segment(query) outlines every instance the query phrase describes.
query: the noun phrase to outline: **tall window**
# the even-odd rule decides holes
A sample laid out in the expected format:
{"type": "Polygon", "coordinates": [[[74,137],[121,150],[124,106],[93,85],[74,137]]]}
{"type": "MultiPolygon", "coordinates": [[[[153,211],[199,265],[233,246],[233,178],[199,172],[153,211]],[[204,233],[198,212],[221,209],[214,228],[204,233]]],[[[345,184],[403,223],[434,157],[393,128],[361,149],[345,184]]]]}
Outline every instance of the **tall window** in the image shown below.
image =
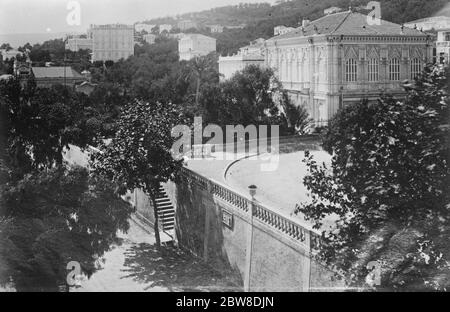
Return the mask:
{"type": "Polygon", "coordinates": [[[357,63],[355,59],[348,59],[346,62],[345,73],[345,77],[347,82],[353,82],[357,81],[357,63]]]}
{"type": "Polygon", "coordinates": [[[390,73],[390,80],[393,81],[399,81],[400,79],[400,63],[398,58],[392,58],[390,61],[389,67],[390,73]]]}
{"type": "Polygon", "coordinates": [[[378,81],[379,79],[379,64],[377,59],[373,58],[370,58],[368,62],[368,81],[371,82],[378,81]]]}
{"type": "Polygon", "coordinates": [[[411,61],[411,79],[415,79],[421,72],[422,68],[421,67],[421,63],[420,59],[416,58],[413,58],[411,61]]]}

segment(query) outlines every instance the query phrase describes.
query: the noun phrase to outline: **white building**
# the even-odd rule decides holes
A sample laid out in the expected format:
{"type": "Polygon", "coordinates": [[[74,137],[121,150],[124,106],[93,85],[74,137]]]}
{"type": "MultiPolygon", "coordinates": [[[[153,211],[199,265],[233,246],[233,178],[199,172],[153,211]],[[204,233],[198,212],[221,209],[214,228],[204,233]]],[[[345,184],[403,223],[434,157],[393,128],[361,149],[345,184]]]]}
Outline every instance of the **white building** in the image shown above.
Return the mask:
{"type": "Polygon", "coordinates": [[[213,33],[222,33],[224,29],[224,26],[218,25],[211,25],[207,27],[211,28],[210,29],[210,32],[213,33]]]}
{"type": "Polygon", "coordinates": [[[138,32],[146,31],[147,33],[151,33],[152,30],[156,25],[142,23],[138,23],[134,25],[135,31],[138,32]]]}
{"type": "Polygon", "coordinates": [[[168,33],[172,30],[173,26],[169,24],[163,24],[159,25],[159,32],[160,34],[164,32],[168,32],[168,33]]]}
{"type": "Polygon", "coordinates": [[[195,29],[197,28],[197,24],[194,22],[190,20],[182,20],[177,23],[177,27],[182,31],[185,31],[193,28],[195,29]]]}
{"type": "Polygon", "coordinates": [[[114,24],[108,25],[91,25],[89,32],[92,37],[93,43],[93,48],[92,61],[106,61],[108,60],[117,61],[121,59],[125,59],[134,54],[134,28],[132,25],[114,24]]]}
{"type": "Polygon", "coordinates": [[[296,29],[292,27],[287,27],[283,25],[281,25],[279,26],[274,27],[274,36],[283,35],[292,31],[296,29]]]}
{"type": "Polygon", "coordinates": [[[442,64],[450,64],[450,28],[446,29],[445,29],[438,31],[436,46],[436,50],[438,59],[437,61],[442,64]]]}
{"type": "Polygon", "coordinates": [[[66,50],[68,50],[76,52],[80,50],[86,50],[88,49],[92,51],[93,49],[93,42],[92,38],[82,38],[78,36],[75,37],[69,38],[68,37],[65,47],[66,50]]]}
{"type": "Polygon", "coordinates": [[[17,50],[13,49],[12,49],[8,51],[5,49],[0,49],[0,56],[2,61],[4,61],[10,59],[18,57],[16,56],[18,55],[23,56],[23,53],[17,50]]]}
{"type": "Polygon", "coordinates": [[[265,41],[265,66],[273,68],[293,102],[297,105],[305,107],[317,126],[325,126],[339,109],[351,103],[357,104],[364,98],[375,102],[382,93],[389,93],[398,99],[406,94],[402,86],[402,81],[415,78],[422,70],[424,65],[433,60],[434,37],[420,31],[382,20],[380,25],[368,25],[368,16],[351,11],[327,15],[284,35],[274,37],[265,41]]]}
{"type": "Polygon", "coordinates": [[[405,23],[405,26],[411,28],[416,28],[420,30],[427,31],[429,31],[433,29],[435,30],[446,29],[450,28],[450,17],[444,16],[435,16],[437,17],[433,17],[425,18],[405,23]]]}
{"type": "Polygon", "coordinates": [[[180,60],[189,60],[197,56],[203,56],[215,51],[216,51],[216,39],[204,35],[198,34],[187,34],[182,38],[178,40],[178,45],[180,60]]]}
{"type": "Polygon", "coordinates": [[[324,10],[324,15],[335,14],[333,13],[341,12],[342,10],[341,8],[333,6],[333,7],[328,8],[324,10]]]}
{"type": "Polygon", "coordinates": [[[220,79],[225,80],[229,79],[237,72],[242,70],[249,65],[253,65],[264,66],[264,44],[265,40],[261,38],[254,41],[249,45],[241,48],[237,54],[230,56],[219,56],[219,72],[221,75],[220,79]]]}
{"type": "Polygon", "coordinates": [[[143,36],[143,39],[146,43],[151,44],[155,43],[156,35],[152,34],[147,34],[143,36]]]}

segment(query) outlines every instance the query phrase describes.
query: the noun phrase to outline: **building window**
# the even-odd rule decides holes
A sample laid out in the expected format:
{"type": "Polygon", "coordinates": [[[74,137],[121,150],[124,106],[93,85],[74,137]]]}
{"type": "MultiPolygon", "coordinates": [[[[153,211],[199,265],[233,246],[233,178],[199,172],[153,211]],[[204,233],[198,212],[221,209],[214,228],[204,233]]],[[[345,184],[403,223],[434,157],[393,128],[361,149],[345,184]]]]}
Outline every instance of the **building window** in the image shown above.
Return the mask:
{"type": "Polygon", "coordinates": [[[393,81],[399,81],[400,79],[400,63],[398,58],[394,58],[390,60],[389,68],[390,76],[390,80],[393,81]]]}
{"type": "Polygon", "coordinates": [[[379,79],[379,64],[377,59],[373,58],[370,58],[368,62],[368,81],[371,82],[378,81],[379,79]]]}
{"type": "Polygon", "coordinates": [[[450,32],[446,32],[445,34],[444,32],[444,41],[450,41],[450,32]]]}
{"type": "Polygon", "coordinates": [[[420,59],[416,58],[415,58],[411,60],[411,79],[415,79],[421,72],[422,70],[421,63],[420,59]]]}
{"type": "Polygon", "coordinates": [[[346,75],[345,75],[347,83],[348,82],[356,82],[357,80],[357,63],[355,59],[348,59],[346,62],[346,66],[345,71],[346,75]]]}

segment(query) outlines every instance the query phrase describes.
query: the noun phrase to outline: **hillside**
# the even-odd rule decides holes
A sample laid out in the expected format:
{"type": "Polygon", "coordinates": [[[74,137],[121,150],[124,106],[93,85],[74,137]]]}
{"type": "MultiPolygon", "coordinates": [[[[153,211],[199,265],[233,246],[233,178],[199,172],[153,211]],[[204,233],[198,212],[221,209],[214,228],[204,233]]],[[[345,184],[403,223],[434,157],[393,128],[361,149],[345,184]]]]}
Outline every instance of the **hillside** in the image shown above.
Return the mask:
{"type": "MultiPolygon", "coordinates": [[[[149,20],[144,23],[153,24],[167,23],[174,25],[178,19],[190,19],[202,27],[209,25],[219,24],[225,26],[246,25],[245,29],[227,29],[222,33],[211,35],[218,40],[218,50],[222,55],[235,53],[239,48],[258,38],[270,38],[273,34],[273,27],[279,25],[297,27],[303,18],[313,20],[322,16],[324,9],[334,6],[346,9],[350,6],[355,7],[365,6],[370,0],[294,0],[280,3],[272,6],[268,3],[252,4],[242,4],[234,6],[227,6],[199,12],[149,20]]],[[[400,24],[408,21],[431,16],[437,13],[450,15],[449,0],[380,0],[383,19],[400,24]],[[446,12],[440,12],[447,6],[446,12]]],[[[203,28],[200,32],[208,34],[207,30],[203,28]]]]}

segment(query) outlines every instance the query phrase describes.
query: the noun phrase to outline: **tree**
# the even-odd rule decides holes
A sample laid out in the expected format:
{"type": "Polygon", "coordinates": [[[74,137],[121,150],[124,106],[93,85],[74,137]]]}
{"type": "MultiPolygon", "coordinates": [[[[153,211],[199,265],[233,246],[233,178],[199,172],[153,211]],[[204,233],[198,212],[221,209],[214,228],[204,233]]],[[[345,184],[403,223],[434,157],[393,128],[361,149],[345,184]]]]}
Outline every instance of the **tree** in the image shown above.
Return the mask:
{"type": "Polygon", "coordinates": [[[305,107],[301,106],[296,106],[291,100],[287,92],[283,90],[281,93],[281,106],[285,117],[287,122],[288,132],[291,134],[297,134],[304,135],[312,124],[312,120],[309,115],[305,107]]]}
{"type": "Polygon", "coordinates": [[[12,280],[17,291],[25,291],[58,290],[58,286],[66,285],[67,265],[70,261],[76,261],[80,263],[83,272],[90,276],[97,268],[96,261],[110,248],[111,244],[120,242],[117,234],[118,230],[127,231],[129,227],[128,219],[133,208],[115,194],[115,185],[100,176],[89,175],[86,169],[57,167],[48,170],[30,173],[18,183],[0,184],[0,264],[0,285],[4,285],[12,280]]]}
{"type": "Polygon", "coordinates": [[[214,52],[206,56],[195,57],[189,61],[187,65],[189,70],[188,74],[187,79],[193,78],[195,81],[195,105],[198,106],[199,104],[200,89],[202,84],[209,78],[209,82],[218,82],[219,75],[217,65],[217,57],[214,52]]]}
{"type": "Polygon", "coordinates": [[[331,219],[335,225],[332,229],[323,228],[322,238],[324,243],[321,254],[323,260],[343,271],[350,285],[366,286],[367,266],[371,261],[379,261],[382,284],[378,287],[399,290],[420,290],[424,287],[436,290],[446,290],[450,285],[450,249],[448,243],[450,232],[450,124],[449,96],[450,70],[441,71],[437,68],[428,67],[416,81],[404,85],[408,92],[407,99],[400,101],[385,96],[376,103],[363,102],[341,109],[332,121],[324,140],[324,148],[333,154],[331,171],[324,165],[320,166],[308,152],[305,161],[310,172],[303,180],[312,195],[311,202],[298,206],[297,212],[303,213],[318,228],[331,219]]]}
{"type": "Polygon", "coordinates": [[[266,124],[276,124],[280,125],[282,130],[287,128],[287,121],[280,111],[281,103],[278,96],[282,91],[282,86],[275,76],[273,70],[266,68],[263,69],[255,65],[251,65],[234,74],[234,76],[218,85],[213,85],[207,86],[200,97],[200,111],[203,111],[208,122],[212,122],[222,126],[229,124],[255,125],[266,124]]]}
{"type": "Polygon", "coordinates": [[[6,148],[9,158],[10,164],[27,172],[33,169],[46,168],[62,164],[62,150],[72,144],[82,148],[94,143],[100,126],[96,120],[96,113],[92,110],[88,97],[81,93],[75,93],[61,85],[48,88],[36,88],[32,79],[23,86],[18,78],[0,81],[0,111],[6,126],[4,130],[7,134],[6,148]]]}
{"type": "Polygon", "coordinates": [[[160,184],[174,178],[181,165],[181,161],[173,160],[171,150],[174,140],[171,136],[172,127],[178,124],[180,112],[172,103],[146,102],[136,100],[124,107],[117,124],[117,131],[110,144],[103,144],[100,148],[102,152],[95,155],[93,167],[96,172],[107,177],[116,184],[124,186],[119,191],[123,193],[127,190],[132,190],[136,188],[142,188],[150,198],[154,208],[154,228],[157,246],[160,246],[159,225],[156,201],[156,196],[159,192],[160,184]]]}

